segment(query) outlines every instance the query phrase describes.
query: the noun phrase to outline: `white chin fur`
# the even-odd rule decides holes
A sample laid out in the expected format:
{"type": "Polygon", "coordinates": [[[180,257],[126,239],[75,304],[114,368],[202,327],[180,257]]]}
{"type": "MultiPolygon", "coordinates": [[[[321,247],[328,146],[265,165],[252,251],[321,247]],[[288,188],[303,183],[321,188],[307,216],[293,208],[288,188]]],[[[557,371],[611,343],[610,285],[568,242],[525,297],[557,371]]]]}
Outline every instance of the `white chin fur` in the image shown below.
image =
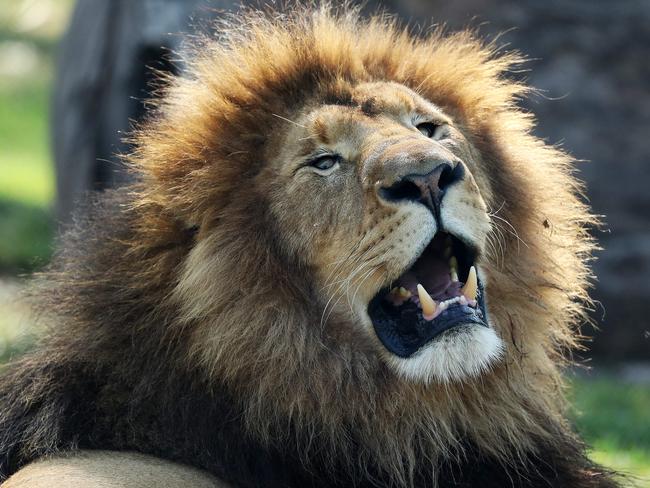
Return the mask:
{"type": "Polygon", "coordinates": [[[407,380],[425,383],[437,382],[444,383],[456,381],[471,377],[475,377],[484,372],[493,364],[500,359],[503,353],[503,343],[492,328],[473,325],[468,325],[455,328],[444,333],[425,346],[413,356],[409,358],[402,358],[392,355],[389,361],[399,374],[407,380]]]}

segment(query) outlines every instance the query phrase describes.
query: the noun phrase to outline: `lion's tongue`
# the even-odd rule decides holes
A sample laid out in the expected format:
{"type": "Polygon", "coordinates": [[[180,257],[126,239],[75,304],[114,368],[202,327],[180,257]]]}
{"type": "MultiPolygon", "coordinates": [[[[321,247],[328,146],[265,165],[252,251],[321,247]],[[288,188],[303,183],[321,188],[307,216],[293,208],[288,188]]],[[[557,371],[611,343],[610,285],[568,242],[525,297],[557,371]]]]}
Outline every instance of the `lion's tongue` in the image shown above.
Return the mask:
{"type": "Polygon", "coordinates": [[[475,266],[470,266],[465,283],[460,282],[458,275],[458,260],[454,254],[450,239],[434,239],[430,245],[417,260],[412,267],[397,279],[383,297],[386,302],[397,309],[408,303],[415,303],[421,311],[423,319],[431,321],[447,308],[456,303],[465,306],[475,307],[477,303],[478,281],[475,266]]]}
{"type": "Polygon", "coordinates": [[[396,308],[408,302],[414,302],[418,307],[422,307],[423,317],[427,320],[433,320],[444,308],[444,302],[461,297],[463,284],[457,280],[457,271],[452,272],[450,261],[449,253],[439,252],[425,252],[412,267],[395,281],[389,292],[385,295],[385,300],[396,308]]]}
{"type": "Polygon", "coordinates": [[[428,253],[418,260],[413,267],[399,278],[394,286],[403,287],[410,291],[415,296],[417,296],[417,284],[423,285],[432,297],[437,300],[442,300],[458,295],[461,283],[451,281],[451,271],[448,259],[428,253]],[[449,288],[457,288],[455,291],[449,288]]]}
{"type": "Polygon", "coordinates": [[[452,284],[448,265],[446,268],[438,264],[435,268],[431,268],[430,272],[424,275],[412,270],[410,270],[399,278],[395,285],[403,287],[410,291],[415,296],[417,296],[417,285],[422,284],[433,298],[438,300],[445,299],[446,292],[452,284]]]}

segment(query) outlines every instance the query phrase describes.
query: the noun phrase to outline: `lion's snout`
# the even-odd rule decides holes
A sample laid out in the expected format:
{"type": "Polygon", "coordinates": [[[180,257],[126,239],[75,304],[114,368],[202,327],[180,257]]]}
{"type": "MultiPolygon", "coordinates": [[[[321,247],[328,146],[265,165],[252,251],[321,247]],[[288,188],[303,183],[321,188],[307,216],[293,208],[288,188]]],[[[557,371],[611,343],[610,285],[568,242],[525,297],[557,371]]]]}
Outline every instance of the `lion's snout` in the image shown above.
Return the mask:
{"type": "Polygon", "coordinates": [[[433,170],[426,173],[409,173],[402,176],[394,183],[389,186],[379,186],[378,191],[380,198],[386,201],[396,203],[404,201],[414,201],[425,205],[439,221],[441,201],[447,189],[451,186],[464,178],[465,171],[462,164],[458,163],[454,165],[449,162],[440,162],[433,170]]]}

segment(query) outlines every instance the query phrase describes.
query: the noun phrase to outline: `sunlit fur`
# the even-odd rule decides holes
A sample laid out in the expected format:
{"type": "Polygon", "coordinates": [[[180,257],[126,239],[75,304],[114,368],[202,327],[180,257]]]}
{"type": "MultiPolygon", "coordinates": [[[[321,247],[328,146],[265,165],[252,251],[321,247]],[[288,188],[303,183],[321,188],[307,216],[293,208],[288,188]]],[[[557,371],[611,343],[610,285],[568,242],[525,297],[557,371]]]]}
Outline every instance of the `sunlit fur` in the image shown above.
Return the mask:
{"type": "Polygon", "coordinates": [[[514,469],[524,469],[518,460],[541,446],[584,464],[576,468],[576,486],[610,486],[582,456],[564,417],[563,383],[559,370],[566,352],[578,344],[577,325],[584,320],[589,256],[593,246],[585,227],[593,221],[581,199],[570,156],[532,136],[533,118],[516,104],[528,90],[507,73],[520,65],[519,56],[478,41],[472,32],[445,34],[438,30],[413,36],[384,16],[361,21],[353,10],[298,9],[287,17],[253,13],[225,25],[219,41],[202,40],[187,60],[187,76],[168,80],[149,120],[134,136],[135,150],[127,159],[140,177],[120,209],[129,231],[114,238],[97,237],[76,245],[93,249],[90,261],[65,253],[47,280],[44,302],[48,317],[60,316],[52,341],[62,357],[74,348],[74,358],[111,361],[106,338],[130,326],[123,342],[147,343],[157,368],[194,371],[241,402],[246,430],[264,443],[287,446],[296,441],[302,460],[325,459],[371,477],[364,469],[370,465],[383,467],[386,484],[411,485],[415,471],[431,470],[448,457],[462,459],[465,445],[514,469]],[[373,337],[340,308],[323,320],[324,303],[317,279],[325,255],[351,223],[368,217],[364,198],[327,207],[312,186],[305,185],[300,206],[281,205],[289,180],[267,165],[274,160],[277,164],[298,118],[325,96],[346,96],[359,84],[386,81],[403,85],[440,108],[452,119],[467,143],[463,153],[485,205],[485,251],[480,264],[493,328],[503,342],[503,357],[483,373],[447,383],[411,381],[396,373],[373,337]],[[308,218],[315,201],[321,206],[319,219],[308,218]]]}

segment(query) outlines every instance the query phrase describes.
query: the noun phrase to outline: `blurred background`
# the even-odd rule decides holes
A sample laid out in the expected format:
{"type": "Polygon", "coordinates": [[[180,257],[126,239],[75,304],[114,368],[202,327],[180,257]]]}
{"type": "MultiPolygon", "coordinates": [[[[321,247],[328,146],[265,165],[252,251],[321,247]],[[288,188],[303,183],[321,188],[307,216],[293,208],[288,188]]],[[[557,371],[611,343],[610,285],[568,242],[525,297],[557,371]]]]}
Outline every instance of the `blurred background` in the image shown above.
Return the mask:
{"type": "MultiPolygon", "coordinates": [[[[598,462],[650,480],[650,245],[650,0],[595,1],[591,0],[402,0],[370,1],[364,7],[369,11],[380,5],[416,24],[446,23],[450,29],[472,26],[507,49],[522,51],[531,59],[523,76],[541,92],[524,105],[538,116],[537,134],[552,144],[560,144],[580,160],[579,175],[587,183],[587,195],[595,212],[604,216],[605,226],[593,232],[603,248],[593,266],[598,279],[593,295],[598,304],[592,315],[598,329],[585,325],[585,333],[594,337],[589,352],[576,355],[585,366],[569,372],[573,421],[594,449],[592,455],[598,462]]],[[[168,52],[183,49],[183,35],[202,29],[225,10],[234,9],[239,2],[190,0],[78,0],[39,0],[0,0],[0,363],[28,348],[35,334],[17,297],[27,275],[48,263],[57,229],[68,220],[75,201],[85,192],[122,184],[127,178],[114,154],[129,149],[119,141],[131,119],[142,117],[150,73],[148,67],[171,71],[182,71],[182,65],[168,62],[168,52]]]]}

